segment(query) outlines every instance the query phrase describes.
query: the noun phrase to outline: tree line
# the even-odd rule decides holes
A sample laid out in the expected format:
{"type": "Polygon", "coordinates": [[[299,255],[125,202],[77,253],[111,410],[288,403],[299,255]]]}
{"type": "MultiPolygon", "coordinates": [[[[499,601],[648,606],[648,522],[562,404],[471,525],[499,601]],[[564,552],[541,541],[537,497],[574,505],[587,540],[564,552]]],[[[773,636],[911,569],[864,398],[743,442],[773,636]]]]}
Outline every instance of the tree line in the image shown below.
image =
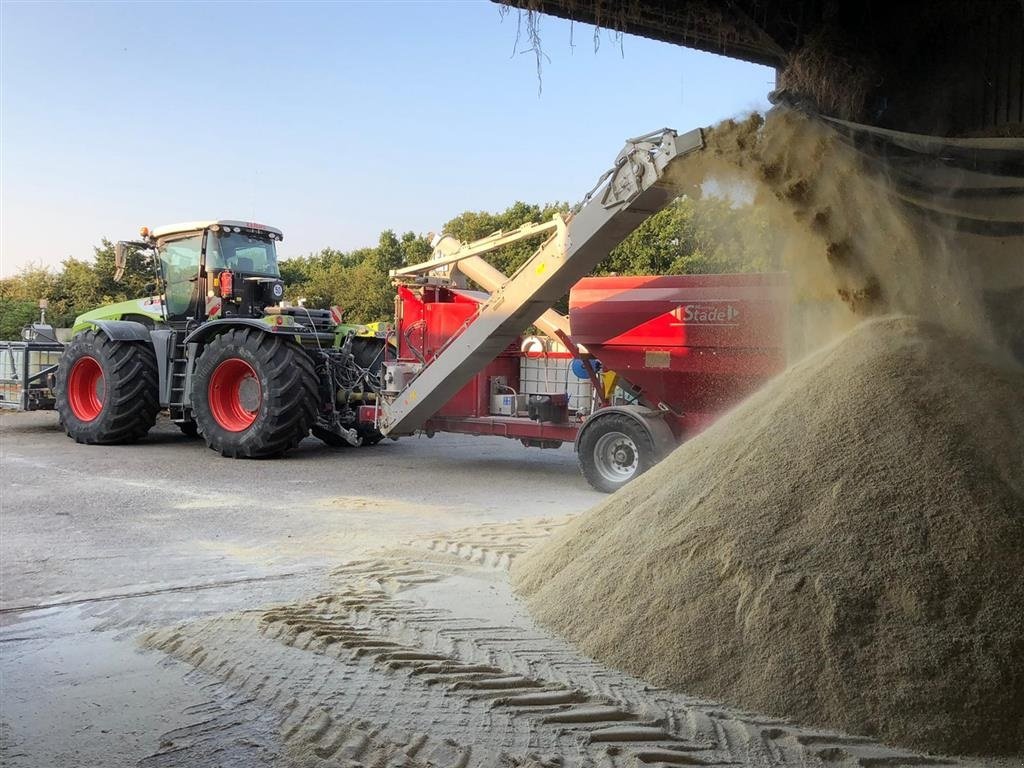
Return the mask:
{"type": "MultiPolygon", "coordinates": [[[[717,197],[683,197],[646,221],[603,260],[593,274],[647,275],[758,271],[772,271],[780,268],[781,243],[760,210],[717,197]]],[[[367,322],[391,318],[394,291],[388,277],[388,270],[428,259],[431,251],[428,235],[407,232],[399,236],[391,229],[381,233],[375,246],[346,251],[327,248],[309,255],[281,260],[280,269],[288,299],[316,308],[342,306],[347,321],[367,322]]],[[[122,282],[114,282],[114,247],[106,238],[95,249],[91,260],[69,257],[56,270],[30,265],[14,276],[0,280],[0,339],[18,339],[22,327],[38,317],[38,300],[45,297],[49,301],[48,320],[56,326],[70,326],[77,315],[104,304],[146,296],[152,292],[155,278],[144,254],[131,255],[122,282]]],[[[502,212],[466,211],[447,222],[441,230],[465,242],[529,223],[549,220],[555,213],[569,213],[569,205],[561,203],[542,205],[516,202],[502,212]]],[[[533,253],[539,241],[521,241],[489,254],[488,260],[505,274],[511,274],[533,253]]]]}

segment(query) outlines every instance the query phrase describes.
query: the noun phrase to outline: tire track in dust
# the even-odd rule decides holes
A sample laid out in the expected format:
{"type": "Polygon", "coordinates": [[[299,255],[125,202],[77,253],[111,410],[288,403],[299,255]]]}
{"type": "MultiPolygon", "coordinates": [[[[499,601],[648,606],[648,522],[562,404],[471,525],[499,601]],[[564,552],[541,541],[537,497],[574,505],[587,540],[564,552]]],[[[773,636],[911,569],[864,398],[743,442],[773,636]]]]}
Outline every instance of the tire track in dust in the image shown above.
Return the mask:
{"type": "Polygon", "coordinates": [[[542,518],[485,524],[417,538],[410,542],[410,546],[454,555],[475,564],[507,570],[513,559],[531,546],[548,537],[558,528],[569,522],[575,515],[556,518],[542,518]]]}
{"type": "Polygon", "coordinates": [[[441,580],[504,570],[518,554],[563,523],[565,519],[492,524],[414,540],[407,549],[348,563],[332,571],[335,588],[304,602],[195,622],[147,634],[143,642],[218,678],[225,691],[277,713],[276,729],[285,753],[282,765],[479,766],[496,765],[605,766],[754,765],[761,766],[918,766],[951,762],[891,749],[864,739],[794,727],[782,721],[747,714],[650,686],[579,656],[572,648],[520,619],[502,627],[473,616],[472,600],[456,611],[430,606],[428,590],[455,585],[441,580]]]}
{"type": "MultiPolygon", "coordinates": [[[[632,703],[635,707],[658,706],[667,715],[671,730],[718,742],[744,764],[775,765],[796,762],[801,765],[810,765],[809,760],[822,761],[828,765],[887,766],[966,765],[984,767],[984,760],[962,762],[949,758],[915,754],[899,748],[891,748],[866,737],[796,727],[780,719],[751,715],[654,688],[581,657],[573,648],[548,635],[541,635],[541,648],[516,648],[515,658],[532,657],[548,668],[548,674],[567,679],[583,677],[591,689],[604,691],[613,700],[632,703]],[[672,708],[681,702],[685,710],[681,718],[672,708]],[[642,683],[638,692],[636,682],[642,683]]],[[[570,521],[575,515],[551,519],[529,519],[471,527],[417,538],[409,542],[410,547],[453,555],[476,565],[508,571],[514,558],[570,521]]],[[[477,642],[487,645],[490,638],[480,638],[477,642]]]]}
{"type": "MultiPolygon", "coordinates": [[[[577,688],[515,673],[491,664],[462,660],[451,654],[397,641],[368,627],[350,623],[351,611],[333,601],[335,610],[327,613],[323,601],[313,601],[304,605],[267,611],[261,619],[264,634],[288,645],[342,659],[346,657],[363,657],[383,673],[407,674],[408,678],[418,678],[424,686],[439,686],[446,695],[484,703],[491,710],[507,710],[512,717],[527,717],[537,746],[558,741],[558,737],[567,734],[574,735],[579,746],[623,743],[642,740],[676,763],[703,765],[728,764],[709,754],[710,744],[689,742],[665,731],[656,720],[644,720],[638,714],[617,706],[612,702],[577,688]],[[555,729],[546,739],[541,734],[545,728],[555,729]]],[[[654,754],[648,748],[643,754],[654,754]]]]}

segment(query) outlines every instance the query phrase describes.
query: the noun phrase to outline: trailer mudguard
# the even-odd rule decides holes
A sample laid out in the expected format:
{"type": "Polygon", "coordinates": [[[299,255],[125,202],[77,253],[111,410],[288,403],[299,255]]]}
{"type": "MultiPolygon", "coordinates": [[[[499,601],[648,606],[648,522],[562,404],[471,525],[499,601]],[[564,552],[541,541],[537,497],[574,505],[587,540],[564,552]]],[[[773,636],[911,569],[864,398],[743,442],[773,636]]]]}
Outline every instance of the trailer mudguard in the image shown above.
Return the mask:
{"type": "Polygon", "coordinates": [[[134,321],[112,320],[88,320],[87,322],[113,341],[150,341],[150,329],[144,325],[134,321]]]}
{"type": "Polygon", "coordinates": [[[579,431],[574,446],[574,450],[578,451],[578,447],[583,436],[589,427],[606,415],[614,413],[627,415],[635,421],[651,435],[659,461],[680,445],[678,441],[665,420],[665,414],[661,411],[638,405],[621,405],[602,408],[590,416],[579,431]]]}

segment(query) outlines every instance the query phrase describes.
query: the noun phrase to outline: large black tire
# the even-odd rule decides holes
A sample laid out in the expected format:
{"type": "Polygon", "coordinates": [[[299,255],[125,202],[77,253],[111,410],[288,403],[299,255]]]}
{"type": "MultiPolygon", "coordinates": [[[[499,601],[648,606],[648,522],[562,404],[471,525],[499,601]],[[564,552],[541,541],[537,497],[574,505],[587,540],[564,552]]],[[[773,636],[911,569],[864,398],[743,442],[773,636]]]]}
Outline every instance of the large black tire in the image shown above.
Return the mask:
{"type": "Polygon", "coordinates": [[[135,341],[113,341],[101,332],[90,330],[78,334],[66,348],[57,370],[55,388],[56,406],[61,424],[68,436],[80,443],[91,444],[113,444],[134,442],[145,436],[154,424],[159,411],[158,372],[154,352],[150,343],[135,341]]]}
{"type": "Polygon", "coordinates": [[[250,328],[235,328],[217,337],[202,351],[193,377],[192,404],[198,429],[210,448],[232,458],[267,458],[280,456],[294,447],[308,435],[316,416],[318,397],[318,381],[312,361],[299,346],[287,338],[250,328]]]}
{"type": "Polygon", "coordinates": [[[579,466],[584,477],[597,490],[607,493],[615,492],[656,464],[658,460],[654,440],[650,432],[634,419],[622,413],[609,413],[595,416],[593,421],[585,426],[577,445],[579,466]]]}

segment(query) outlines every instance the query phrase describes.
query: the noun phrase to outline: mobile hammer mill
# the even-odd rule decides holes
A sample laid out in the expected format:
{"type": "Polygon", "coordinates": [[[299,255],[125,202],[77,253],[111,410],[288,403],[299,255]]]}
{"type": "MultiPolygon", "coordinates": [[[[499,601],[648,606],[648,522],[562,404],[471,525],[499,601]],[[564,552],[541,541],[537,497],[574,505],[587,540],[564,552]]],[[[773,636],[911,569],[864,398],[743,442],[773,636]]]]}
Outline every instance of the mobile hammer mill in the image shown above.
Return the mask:
{"type": "MultiPolygon", "coordinates": [[[[394,342],[385,350],[384,379],[378,406],[362,406],[360,419],[372,419],[382,432],[393,437],[422,429],[428,436],[441,431],[514,438],[528,446],[551,448],[573,441],[583,475],[598,490],[614,492],[782,370],[785,364],[784,332],[785,274],[758,274],[581,278],[642,222],[671,202],[681,191],[672,184],[674,166],[704,145],[700,130],[680,136],[668,129],[628,141],[615,163],[571,218],[524,226],[464,245],[451,238],[441,239],[430,261],[391,271],[397,287],[394,342]],[[576,375],[592,384],[585,402],[572,402],[566,385],[529,379],[530,349],[544,348],[537,339],[520,340],[521,330],[532,323],[563,350],[545,354],[550,358],[573,358],[576,375]],[[547,239],[510,279],[480,257],[510,242],[549,233],[547,239]],[[570,317],[563,317],[550,307],[569,292],[570,317]],[[465,277],[487,292],[465,291],[465,277]]],[[[570,374],[565,360],[557,370],[570,374]]]]}
{"type": "Polygon", "coordinates": [[[142,231],[142,240],[117,243],[117,264],[123,269],[128,248],[142,249],[151,255],[159,296],[102,307],[79,317],[56,372],[52,393],[67,435],[83,443],[127,443],[145,435],[163,408],[185,433],[201,435],[210,447],[230,457],[268,457],[283,454],[311,432],[330,444],[370,444],[423,430],[505,435],[542,448],[575,440],[584,474],[597,489],[612,491],[653,465],[682,439],[782,368],[775,314],[778,276],[671,278],[597,278],[597,302],[572,300],[573,329],[550,307],[642,222],[662,209],[680,193],[671,179],[675,167],[704,144],[699,129],[682,135],[667,129],[630,140],[574,214],[436,252],[432,261],[396,270],[396,331],[390,338],[361,326],[345,326],[331,311],[286,307],[275,254],[280,230],[241,221],[206,221],[142,231]],[[559,397],[531,397],[525,411],[494,417],[483,407],[460,408],[467,392],[492,393],[496,380],[509,387],[507,360],[529,324],[563,343],[595,386],[596,407],[572,417],[559,397]],[[502,244],[540,233],[548,237],[516,274],[506,277],[478,257],[502,244]],[[631,402],[612,404],[610,380],[598,376],[597,359],[616,372],[631,402]],[[454,265],[490,294],[464,291],[436,271],[454,265]],[[668,322],[668,335],[650,335],[641,316],[668,322]],[[631,290],[631,302],[615,304],[619,293],[631,290]],[[726,322],[707,324],[725,312],[726,322]]]}

